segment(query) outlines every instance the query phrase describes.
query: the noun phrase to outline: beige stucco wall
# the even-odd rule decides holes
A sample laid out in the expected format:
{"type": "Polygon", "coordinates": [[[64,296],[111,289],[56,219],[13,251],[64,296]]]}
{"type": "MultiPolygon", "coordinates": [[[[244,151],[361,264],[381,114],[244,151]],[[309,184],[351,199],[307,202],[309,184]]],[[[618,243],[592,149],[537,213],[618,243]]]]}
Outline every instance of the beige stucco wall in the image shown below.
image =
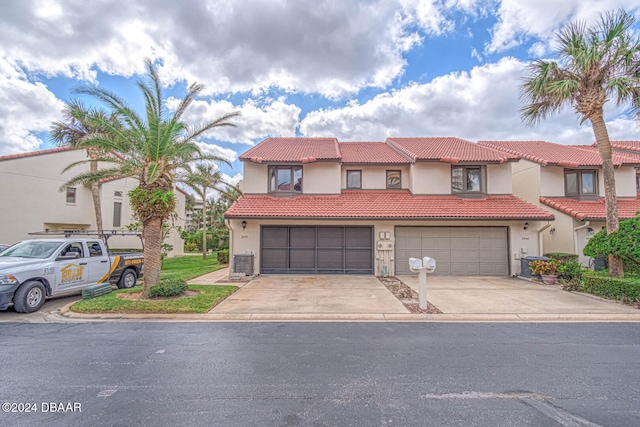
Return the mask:
{"type": "MultiPolygon", "coordinates": [[[[89,164],[79,165],[61,175],[62,169],[71,163],[87,159],[84,150],[71,150],[0,161],[0,197],[7,203],[8,208],[0,209],[0,242],[10,244],[21,240],[34,238],[27,233],[46,230],[59,231],[74,229],[93,230],[97,229],[91,191],[81,185],[76,185],[76,204],[66,203],[66,191],[59,192],[60,186],[73,177],[89,168],[89,164]]],[[[126,225],[134,222],[126,193],[137,186],[137,180],[130,178],[105,182],[101,187],[101,194],[103,225],[104,229],[113,229],[114,191],[123,191],[122,205],[121,229],[126,230],[126,225]]],[[[114,237],[109,241],[110,247],[141,247],[139,239],[135,237],[114,237]]],[[[178,219],[175,224],[184,226],[185,195],[177,191],[177,207],[178,219]]],[[[174,245],[174,255],[183,254],[183,244],[176,232],[170,243],[174,245]]]]}
{"type": "Polygon", "coordinates": [[[541,167],[540,172],[540,195],[547,197],[565,197],[564,176],[564,168],[556,166],[547,166],[545,167],[541,167]]]}
{"type": "Polygon", "coordinates": [[[539,205],[539,197],[541,194],[541,167],[539,164],[526,160],[521,160],[518,162],[512,163],[512,182],[513,194],[529,202],[539,205]]]}
{"type": "Polygon", "coordinates": [[[243,170],[242,191],[247,194],[263,194],[268,192],[268,165],[264,164],[259,164],[246,161],[248,162],[242,162],[243,170]]]}
{"type": "Polygon", "coordinates": [[[513,190],[512,185],[512,162],[507,162],[500,164],[487,164],[487,194],[512,194],[513,190]]]}
{"type": "Polygon", "coordinates": [[[341,190],[341,168],[339,162],[316,162],[303,165],[303,184],[302,188],[304,194],[339,194],[341,190]]]}
{"type": "MultiPolygon", "coordinates": [[[[637,197],[636,182],[636,169],[633,167],[627,166],[623,166],[615,170],[616,193],[617,197],[637,197]]],[[[599,172],[599,177],[600,195],[604,196],[604,177],[599,172]]]]}
{"type": "MultiPolygon", "coordinates": [[[[509,255],[511,276],[520,272],[520,258],[523,254],[531,256],[539,255],[538,246],[538,235],[537,230],[547,222],[529,221],[529,228],[524,231],[524,221],[421,221],[359,220],[259,220],[247,219],[247,225],[244,231],[241,225],[242,219],[229,220],[231,230],[230,247],[231,263],[235,254],[254,254],[254,272],[260,272],[260,225],[313,225],[374,226],[374,240],[378,240],[379,232],[389,232],[391,236],[391,241],[395,241],[394,231],[396,226],[509,226],[509,255]]],[[[380,253],[376,251],[376,263],[375,267],[377,272],[381,262],[379,258],[380,253]]],[[[394,261],[393,256],[390,260],[390,269],[389,274],[393,275],[394,261]]]]}
{"type": "Polygon", "coordinates": [[[451,194],[451,164],[447,163],[433,162],[417,162],[411,165],[410,179],[411,187],[412,194],[451,194]]]}

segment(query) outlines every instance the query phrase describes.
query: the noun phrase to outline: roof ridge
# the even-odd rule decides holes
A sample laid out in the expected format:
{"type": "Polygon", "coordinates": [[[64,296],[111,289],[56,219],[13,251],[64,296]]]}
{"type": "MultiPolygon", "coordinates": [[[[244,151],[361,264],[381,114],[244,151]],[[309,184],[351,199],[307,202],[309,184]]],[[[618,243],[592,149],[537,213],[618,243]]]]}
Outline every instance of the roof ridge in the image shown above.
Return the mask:
{"type": "Polygon", "coordinates": [[[75,150],[80,150],[81,148],[72,147],[68,146],[59,147],[48,149],[34,151],[21,153],[11,154],[0,156],[0,161],[14,159],[22,158],[54,153],[59,152],[75,150]]]}

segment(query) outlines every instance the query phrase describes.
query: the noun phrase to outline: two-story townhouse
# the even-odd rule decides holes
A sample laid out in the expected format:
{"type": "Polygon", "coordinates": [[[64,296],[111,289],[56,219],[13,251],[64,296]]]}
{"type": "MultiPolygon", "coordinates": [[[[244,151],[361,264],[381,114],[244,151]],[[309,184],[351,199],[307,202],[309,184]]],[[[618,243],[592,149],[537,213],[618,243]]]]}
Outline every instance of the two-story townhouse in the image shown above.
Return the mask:
{"type": "Polygon", "coordinates": [[[486,275],[505,276],[519,273],[519,259],[522,254],[538,255],[538,230],[553,219],[553,215],[511,194],[511,166],[519,157],[454,138],[390,138],[385,142],[339,142],[333,138],[268,138],[240,156],[244,169],[242,187],[244,194],[226,213],[231,232],[231,255],[253,254],[255,261],[254,271],[264,274],[359,274],[393,275],[410,274],[407,261],[411,257],[431,256],[437,260],[437,275],[486,275]]]}
{"type": "MultiPolygon", "coordinates": [[[[604,199],[604,181],[602,173],[602,160],[596,148],[592,146],[570,146],[541,141],[479,141],[479,145],[496,149],[519,156],[520,160],[512,169],[514,194],[528,201],[544,208],[552,208],[556,218],[552,226],[543,233],[543,252],[562,252],[579,254],[582,265],[589,266],[591,260],[582,253],[584,247],[593,234],[605,226],[606,214],[604,199]]],[[[637,188],[636,168],[640,165],[640,156],[628,153],[614,152],[612,157],[614,163],[619,219],[632,218],[640,209],[637,188]]]]}
{"type": "MultiPolygon", "coordinates": [[[[10,244],[33,237],[27,233],[43,231],[92,230],[97,229],[91,189],[81,185],[61,187],[71,178],[84,171],[88,171],[89,164],[79,165],[66,172],[62,172],[65,167],[73,163],[87,160],[86,150],[66,148],[56,148],[27,153],[0,156],[0,195],[6,206],[0,210],[0,242],[10,244]]],[[[114,229],[125,230],[134,220],[127,193],[138,185],[138,181],[134,177],[101,181],[100,192],[103,225],[104,229],[114,229]]],[[[178,188],[175,225],[184,226],[186,193],[178,188]]],[[[170,256],[180,255],[184,253],[184,244],[177,231],[173,229],[165,242],[173,246],[170,256]]],[[[118,247],[140,248],[140,242],[137,237],[121,237],[109,243],[118,247]]]]}

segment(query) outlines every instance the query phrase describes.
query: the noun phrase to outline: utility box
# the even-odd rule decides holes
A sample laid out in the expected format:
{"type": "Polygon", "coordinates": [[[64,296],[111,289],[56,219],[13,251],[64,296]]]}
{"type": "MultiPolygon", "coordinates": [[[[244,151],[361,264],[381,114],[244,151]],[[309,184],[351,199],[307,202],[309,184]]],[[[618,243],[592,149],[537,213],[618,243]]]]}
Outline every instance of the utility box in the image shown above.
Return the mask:
{"type": "Polygon", "coordinates": [[[234,262],[233,273],[237,273],[244,274],[248,276],[253,275],[254,267],[254,254],[234,254],[234,262]]]}
{"type": "Polygon", "coordinates": [[[548,261],[551,259],[543,256],[530,256],[526,257],[521,257],[521,268],[520,277],[529,278],[535,277],[539,277],[539,275],[533,275],[529,266],[530,262],[537,260],[541,260],[548,261]]]}

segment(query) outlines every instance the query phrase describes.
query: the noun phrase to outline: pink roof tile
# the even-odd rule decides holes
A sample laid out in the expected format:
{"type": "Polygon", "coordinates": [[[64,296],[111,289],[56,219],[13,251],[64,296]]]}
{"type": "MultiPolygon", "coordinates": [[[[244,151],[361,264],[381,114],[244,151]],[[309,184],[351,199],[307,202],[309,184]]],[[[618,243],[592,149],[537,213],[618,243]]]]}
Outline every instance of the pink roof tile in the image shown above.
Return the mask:
{"type": "Polygon", "coordinates": [[[8,155],[0,156],[0,161],[14,159],[29,157],[60,152],[76,149],[71,147],[60,147],[58,148],[48,149],[31,152],[21,153],[8,155]]]}
{"type": "Polygon", "coordinates": [[[386,141],[394,146],[414,160],[424,160],[441,161],[450,163],[465,162],[497,162],[501,163],[513,160],[518,160],[518,156],[478,145],[469,141],[453,137],[430,137],[428,138],[388,138],[386,141]]]}
{"type": "MultiPolygon", "coordinates": [[[[613,153],[614,156],[624,156],[625,161],[635,161],[635,163],[640,164],[640,147],[638,153],[632,152],[626,152],[622,153],[616,152],[613,153]]],[[[578,148],[584,150],[588,150],[598,154],[599,156],[599,151],[595,145],[588,146],[582,145],[576,146],[578,145],[572,147],[578,148]]]]}
{"type": "MultiPolygon", "coordinates": [[[[600,220],[604,221],[606,218],[606,212],[604,199],[592,201],[584,201],[567,198],[552,198],[540,197],[540,202],[548,206],[565,213],[579,220],[600,220]]],[[[640,210],[640,198],[617,198],[619,219],[626,219],[634,217],[640,210]]]]}
{"type": "Polygon", "coordinates": [[[318,160],[340,160],[341,156],[339,151],[337,139],[333,138],[267,138],[240,156],[240,160],[258,162],[312,162],[318,160]]]}
{"type": "MultiPolygon", "coordinates": [[[[588,146],[579,147],[559,144],[543,141],[479,141],[478,144],[484,146],[500,150],[543,165],[555,165],[567,167],[594,166],[602,166],[602,161],[599,153],[588,146]]],[[[637,158],[620,153],[613,153],[613,161],[615,166],[640,164],[637,158]]]]}
{"type": "Polygon", "coordinates": [[[610,141],[613,148],[621,149],[626,150],[636,151],[640,152],[640,141],[610,141]]]}
{"type": "Polygon", "coordinates": [[[339,147],[342,157],[342,163],[353,164],[408,164],[412,162],[409,159],[400,154],[386,143],[380,142],[340,142],[339,147]]]}
{"type": "Polygon", "coordinates": [[[266,195],[244,195],[224,213],[227,218],[314,218],[350,219],[369,218],[412,219],[501,219],[553,220],[553,215],[517,197],[510,195],[490,196],[480,199],[468,199],[451,196],[415,196],[404,190],[346,190],[338,195],[308,195],[291,198],[277,198],[266,195]]]}

